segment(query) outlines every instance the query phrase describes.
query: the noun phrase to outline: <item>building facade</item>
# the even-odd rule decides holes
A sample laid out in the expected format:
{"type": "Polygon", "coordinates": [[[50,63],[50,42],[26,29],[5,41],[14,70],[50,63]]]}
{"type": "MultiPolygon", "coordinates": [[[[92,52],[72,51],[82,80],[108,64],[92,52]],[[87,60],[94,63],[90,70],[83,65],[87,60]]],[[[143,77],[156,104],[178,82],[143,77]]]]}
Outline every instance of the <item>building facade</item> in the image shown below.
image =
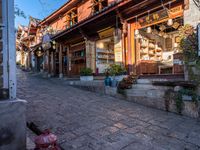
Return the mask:
{"type": "MultiPolygon", "coordinates": [[[[192,10],[193,12],[195,6],[192,1],[186,0],[166,0],[160,1],[156,0],[148,1],[116,0],[105,0],[101,1],[93,0],[86,0],[82,1],[74,0],[70,0],[64,5],[49,16],[37,24],[37,29],[35,37],[35,45],[33,46],[34,56],[39,57],[35,66],[40,66],[41,69],[36,69],[47,72],[49,76],[57,76],[61,77],[65,76],[70,77],[79,76],[81,68],[92,68],[94,75],[103,75],[106,68],[112,64],[117,64],[124,65],[129,73],[134,73],[141,76],[156,75],[163,75],[168,74],[180,76],[184,76],[183,61],[183,57],[178,47],[180,42],[178,29],[186,23],[190,23],[196,26],[198,19],[192,21],[189,15],[192,10]]],[[[195,13],[198,18],[200,13],[195,13]]]]}

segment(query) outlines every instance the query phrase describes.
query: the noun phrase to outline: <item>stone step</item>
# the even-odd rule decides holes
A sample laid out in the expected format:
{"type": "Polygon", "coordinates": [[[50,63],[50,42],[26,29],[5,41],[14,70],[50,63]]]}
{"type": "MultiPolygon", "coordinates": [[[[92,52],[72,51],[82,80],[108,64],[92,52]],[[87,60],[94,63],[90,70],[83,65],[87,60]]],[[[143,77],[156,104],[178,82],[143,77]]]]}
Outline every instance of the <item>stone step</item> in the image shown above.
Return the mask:
{"type": "Polygon", "coordinates": [[[152,84],[152,81],[149,79],[137,79],[137,84],[152,84]]]}
{"type": "Polygon", "coordinates": [[[174,88],[167,86],[157,86],[150,84],[133,84],[132,87],[134,89],[145,90],[149,90],[153,89],[157,90],[161,89],[165,90],[172,89],[174,88]]]}
{"type": "Polygon", "coordinates": [[[134,89],[130,89],[126,91],[126,95],[129,96],[133,96],[144,97],[159,98],[163,98],[165,95],[166,90],[164,89],[144,89],[146,90],[142,89],[136,89],[132,88],[134,89]]]}

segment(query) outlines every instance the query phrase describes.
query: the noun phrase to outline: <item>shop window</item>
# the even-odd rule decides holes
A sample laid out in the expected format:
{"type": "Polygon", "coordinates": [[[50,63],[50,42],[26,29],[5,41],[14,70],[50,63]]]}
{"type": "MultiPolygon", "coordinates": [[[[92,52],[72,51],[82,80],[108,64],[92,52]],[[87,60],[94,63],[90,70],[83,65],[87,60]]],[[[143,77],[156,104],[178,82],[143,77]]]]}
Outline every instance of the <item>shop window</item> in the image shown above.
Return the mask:
{"type": "Polygon", "coordinates": [[[77,23],[78,21],[77,8],[75,8],[71,10],[66,14],[66,28],[69,28],[77,23]]]}
{"type": "Polygon", "coordinates": [[[108,0],[92,0],[92,5],[93,3],[92,8],[92,10],[93,14],[100,11],[106,7],[108,6],[108,0]]]}

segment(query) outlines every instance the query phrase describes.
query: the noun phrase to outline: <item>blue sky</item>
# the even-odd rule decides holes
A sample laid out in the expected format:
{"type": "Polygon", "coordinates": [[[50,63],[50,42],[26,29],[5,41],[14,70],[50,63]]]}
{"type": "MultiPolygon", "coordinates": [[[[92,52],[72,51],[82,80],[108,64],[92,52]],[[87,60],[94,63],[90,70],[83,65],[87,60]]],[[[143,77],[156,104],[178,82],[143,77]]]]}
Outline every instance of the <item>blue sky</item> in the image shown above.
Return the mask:
{"type": "Polygon", "coordinates": [[[15,24],[16,28],[19,24],[26,25],[27,25],[29,20],[29,16],[36,17],[34,18],[42,19],[46,17],[61,6],[68,1],[66,0],[15,0],[15,5],[20,8],[20,9],[24,11],[24,12],[27,17],[26,19],[25,19],[21,17],[16,17],[15,20],[15,24]]]}

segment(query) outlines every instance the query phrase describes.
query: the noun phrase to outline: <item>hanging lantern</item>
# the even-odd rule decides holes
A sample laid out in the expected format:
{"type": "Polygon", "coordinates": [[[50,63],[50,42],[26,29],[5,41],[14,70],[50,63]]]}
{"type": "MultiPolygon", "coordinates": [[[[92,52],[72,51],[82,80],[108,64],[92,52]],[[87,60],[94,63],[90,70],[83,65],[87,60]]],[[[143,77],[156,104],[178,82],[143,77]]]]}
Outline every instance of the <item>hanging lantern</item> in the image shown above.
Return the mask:
{"type": "Polygon", "coordinates": [[[167,25],[170,26],[174,25],[173,24],[173,19],[168,19],[167,25]]]}
{"type": "MultiPolygon", "coordinates": [[[[139,35],[139,30],[137,28],[135,31],[135,35],[139,35]]],[[[136,15],[136,29],[138,24],[138,19],[136,15]]]]}
{"type": "Polygon", "coordinates": [[[151,27],[148,27],[147,29],[147,33],[151,33],[152,31],[151,27]]]}
{"type": "Polygon", "coordinates": [[[167,38],[168,36],[165,32],[163,36],[165,38],[167,38]]]}
{"type": "Polygon", "coordinates": [[[162,32],[161,30],[159,33],[159,36],[163,36],[164,34],[163,30],[162,32]]]}
{"type": "Polygon", "coordinates": [[[139,35],[139,30],[137,28],[135,31],[135,35],[139,35]]]}

